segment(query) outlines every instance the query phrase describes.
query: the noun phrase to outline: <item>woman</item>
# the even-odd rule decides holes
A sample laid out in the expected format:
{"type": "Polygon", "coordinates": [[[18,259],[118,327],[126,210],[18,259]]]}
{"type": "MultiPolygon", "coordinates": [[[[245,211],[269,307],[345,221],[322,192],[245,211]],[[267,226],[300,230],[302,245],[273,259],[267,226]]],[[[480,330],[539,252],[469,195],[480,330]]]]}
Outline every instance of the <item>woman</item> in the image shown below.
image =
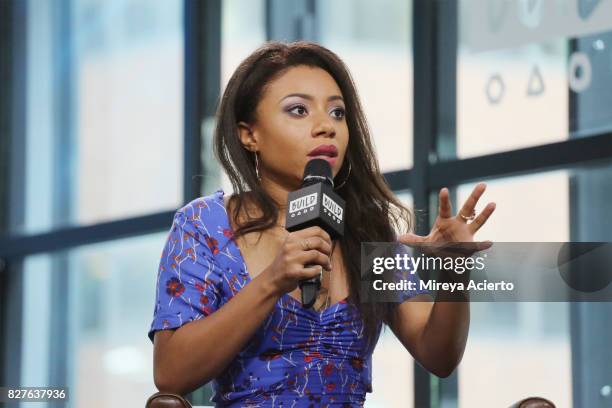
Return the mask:
{"type": "MultiPolygon", "coordinates": [[[[214,379],[214,402],[220,406],[362,406],[371,387],[371,356],[383,324],[389,325],[407,349],[426,369],[439,376],[449,376],[460,360],[466,343],[469,321],[468,303],[432,302],[428,294],[418,291],[405,292],[402,304],[360,302],[360,242],[392,242],[398,238],[395,231],[412,218],[410,213],[388,188],[380,172],[357,93],[347,68],[334,53],[316,44],[301,42],[288,44],[267,43],[242,62],[229,81],[218,109],[215,152],[231,181],[236,194],[227,198],[221,189],[209,196],[198,198],[177,211],[160,263],[155,313],[149,336],[154,342],[154,378],[159,390],[184,394],[214,379]],[[336,192],[346,200],[345,235],[333,243],[326,232],[316,226],[289,234],[283,227],[288,193],[299,188],[305,164],[314,157],[326,158],[332,167],[336,192]],[[301,308],[298,281],[320,275],[323,285],[313,309],[301,308]]],[[[489,204],[478,217],[470,216],[486,186],[479,184],[456,217],[452,217],[447,188],[440,192],[440,213],[430,234],[426,238],[407,233],[398,237],[402,243],[473,241],[473,235],[492,213],[495,204],[489,204]]]]}

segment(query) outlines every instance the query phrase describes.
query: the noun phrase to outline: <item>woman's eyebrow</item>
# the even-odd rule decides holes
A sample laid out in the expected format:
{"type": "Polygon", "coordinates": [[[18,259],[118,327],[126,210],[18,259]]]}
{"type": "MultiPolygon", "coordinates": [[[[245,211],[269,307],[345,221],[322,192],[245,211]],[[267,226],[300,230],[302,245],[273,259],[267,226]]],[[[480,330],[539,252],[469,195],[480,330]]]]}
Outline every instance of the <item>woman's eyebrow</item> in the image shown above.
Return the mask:
{"type": "MultiPolygon", "coordinates": [[[[311,100],[311,102],[314,98],[310,95],[301,93],[293,93],[285,96],[279,100],[279,102],[289,97],[295,96],[303,98],[307,100],[311,100]]],[[[326,100],[330,101],[339,100],[344,101],[341,95],[332,95],[326,100]]]]}

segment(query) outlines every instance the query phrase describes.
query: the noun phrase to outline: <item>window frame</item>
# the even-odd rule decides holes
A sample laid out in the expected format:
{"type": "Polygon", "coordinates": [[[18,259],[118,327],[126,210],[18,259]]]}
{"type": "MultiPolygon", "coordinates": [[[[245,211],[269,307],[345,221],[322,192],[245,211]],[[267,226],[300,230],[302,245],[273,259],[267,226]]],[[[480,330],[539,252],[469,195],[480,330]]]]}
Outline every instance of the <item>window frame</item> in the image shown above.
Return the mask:
{"type": "MultiPolygon", "coordinates": [[[[416,233],[426,235],[436,214],[435,192],[444,185],[450,188],[451,200],[455,200],[457,186],[467,182],[561,169],[571,169],[608,161],[612,158],[612,131],[564,141],[464,159],[438,161],[438,157],[453,157],[456,143],[456,82],[458,7],[456,2],[413,0],[413,34],[412,38],[414,101],[413,144],[413,167],[383,174],[393,191],[411,191],[415,208],[428,210],[426,221],[417,225],[416,233]]],[[[8,234],[8,223],[23,217],[24,192],[21,183],[24,169],[19,167],[24,153],[23,145],[25,101],[15,86],[0,90],[0,128],[9,130],[1,141],[0,154],[11,157],[10,172],[0,183],[0,229],[4,234],[0,236],[0,273],[3,283],[0,289],[4,336],[0,339],[1,384],[19,385],[20,367],[21,320],[20,301],[23,285],[21,274],[25,256],[71,249],[79,246],[165,231],[171,222],[174,209],[92,225],[63,228],[44,233],[19,236],[8,234]]],[[[215,117],[221,77],[221,0],[197,1],[183,0],[185,60],[184,100],[185,104],[184,130],[183,203],[189,202],[209,188],[193,177],[204,171],[201,159],[203,121],[215,117]]],[[[25,70],[25,38],[26,2],[0,2],[0,33],[7,34],[0,37],[0,77],[9,79],[5,83],[23,83],[25,70]]],[[[283,0],[266,0],[267,39],[317,40],[317,2],[313,0],[298,0],[289,9],[283,0]]],[[[439,379],[414,364],[414,404],[419,407],[458,406],[458,372],[445,379],[439,379]]],[[[571,322],[574,400],[585,401],[589,392],[583,379],[586,366],[593,357],[578,361],[573,357],[595,355],[576,340],[589,327],[595,327],[604,312],[598,309],[585,314],[583,305],[572,305],[571,322]]],[[[208,384],[188,397],[194,403],[207,403],[212,389],[208,384]]],[[[570,117],[580,119],[579,100],[570,90],[570,117]]],[[[65,378],[67,367],[56,367],[50,378],[65,378]]],[[[68,353],[59,341],[52,344],[52,351],[68,353]]],[[[612,341],[612,328],[601,333],[612,341]]],[[[569,40],[573,50],[580,46],[576,40],[569,40]]],[[[59,273],[55,288],[61,287],[62,279],[59,273]]],[[[60,329],[68,322],[57,321],[60,329]]],[[[58,78],[69,84],[69,77],[58,78]]],[[[604,378],[597,378],[598,383],[604,384],[604,378]]],[[[61,3],[69,6],[70,0],[61,3]]]]}

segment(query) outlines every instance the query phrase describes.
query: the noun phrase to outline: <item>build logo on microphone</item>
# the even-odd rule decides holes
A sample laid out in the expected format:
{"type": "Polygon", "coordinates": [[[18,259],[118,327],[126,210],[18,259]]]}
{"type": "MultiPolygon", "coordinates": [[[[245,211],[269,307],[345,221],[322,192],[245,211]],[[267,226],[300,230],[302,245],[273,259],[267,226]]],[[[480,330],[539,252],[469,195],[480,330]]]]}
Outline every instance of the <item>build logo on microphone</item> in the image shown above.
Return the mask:
{"type": "Polygon", "coordinates": [[[342,222],[343,212],[343,208],[340,206],[328,196],[325,194],[323,194],[323,206],[327,213],[338,223],[342,222]]]}
{"type": "Polygon", "coordinates": [[[310,207],[311,212],[317,203],[317,192],[310,194],[290,201],[289,206],[289,212],[291,217],[294,217],[296,215],[300,215],[304,212],[308,212],[310,207]]]}

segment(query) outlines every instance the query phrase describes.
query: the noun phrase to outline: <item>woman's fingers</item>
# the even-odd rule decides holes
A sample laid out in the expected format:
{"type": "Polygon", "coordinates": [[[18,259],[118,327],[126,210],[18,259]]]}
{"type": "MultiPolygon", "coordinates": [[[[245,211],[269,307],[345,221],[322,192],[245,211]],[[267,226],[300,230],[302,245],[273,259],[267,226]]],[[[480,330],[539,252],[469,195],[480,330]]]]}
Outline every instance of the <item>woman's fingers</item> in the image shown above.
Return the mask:
{"type": "Polygon", "coordinates": [[[283,293],[289,292],[295,289],[301,280],[317,276],[322,273],[323,268],[331,270],[331,260],[332,242],[329,234],[319,227],[310,227],[302,230],[289,233],[285,239],[278,253],[273,261],[262,273],[266,273],[277,288],[283,293]]]}
{"type": "Polygon", "coordinates": [[[486,183],[478,183],[474,188],[472,192],[462,207],[457,214],[456,218],[462,220],[460,221],[466,222],[465,218],[461,217],[462,214],[465,217],[470,217],[474,212],[477,202],[484,192],[486,188],[486,183]]]}
{"type": "Polygon", "coordinates": [[[308,251],[312,249],[315,249],[329,255],[331,254],[332,247],[330,243],[324,239],[319,236],[312,236],[305,238],[297,238],[293,244],[297,250],[302,251],[308,251]]]}
{"type": "Polygon", "coordinates": [[[314,237],[318,237],[329,243],[331,245],[332,240],[329,234],[324,230],[321,227],[315,226],[309,227],[302,230],[294,231],[296,232],[291,233],[291,236],[299,240],[307,239],[314,237]]]}
{"type": "Polygon", "coordinates": [[[452,206],[450,200],[449,194],[449,190],[445,187],[440,190],[439,195],[439,216],[442,218],[450,218],[452,215],[452,206]]]}
{"type": "Polygon", "coordinates": [[[488,204],[474,220],[468,226],[473,235],[486,223],[486,222],[495,209],[497,205],[493,202],[488,204]]]}
{"type": "Polygon", "coordinates": [[[314,265],[303,268],[303,271],[304,279],[307,279],[315,277],[320,276],[322,272],[322,266],[318,265],[314,265]]]}
{"type": "Polygon", "coordinates": [[[328,270],[331,270],[331,263],[330,258],[328,255],[321,252],[313,249],[302,253],[299,257],[299,262],[304,265],[316,264],[321,266],[328,270]]]}
{"type": "Polygon", "coordinates": [[[424,242],[426,238],[412,233],[406,233],[408,234],[403,234],[399,236],[398,236],[397,240],[401,243],[409,245],[414,244],[418,244],[424,242]]]}

